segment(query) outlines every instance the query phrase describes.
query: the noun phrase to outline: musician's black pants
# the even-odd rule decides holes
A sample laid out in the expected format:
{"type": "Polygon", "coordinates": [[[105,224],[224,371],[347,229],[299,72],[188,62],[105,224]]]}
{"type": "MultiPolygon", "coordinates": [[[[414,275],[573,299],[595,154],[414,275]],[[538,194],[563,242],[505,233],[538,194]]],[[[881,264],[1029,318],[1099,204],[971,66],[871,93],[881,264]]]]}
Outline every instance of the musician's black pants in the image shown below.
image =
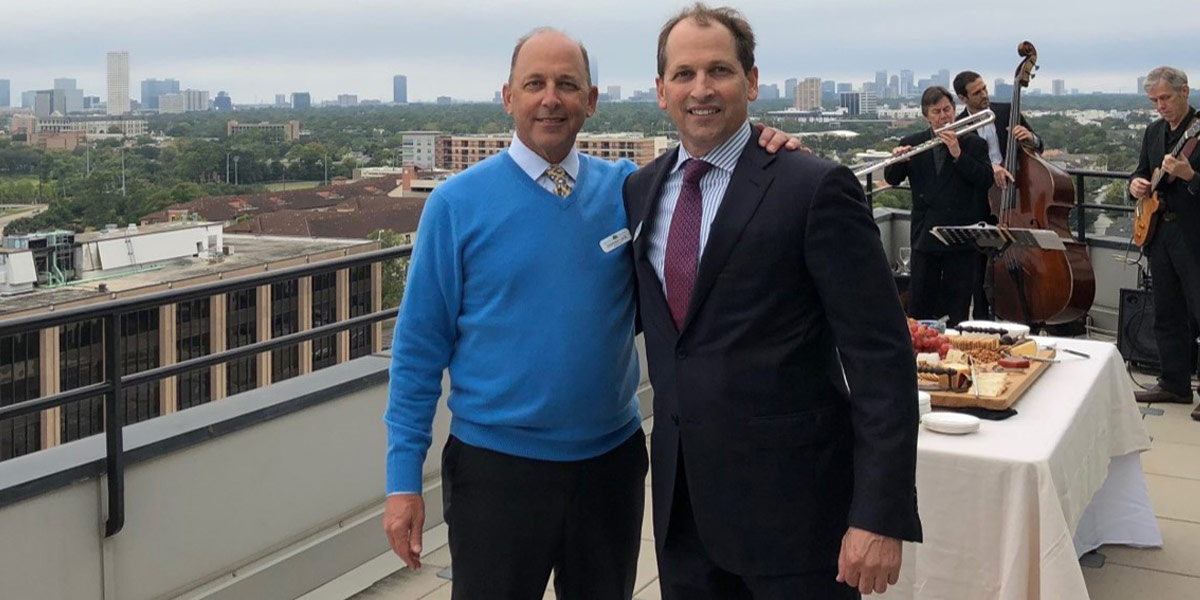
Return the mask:
{"type": "Polygon", "coordinates": [[[988,301],[985,287],[988,262],[987,254],[977,253],[977,263],[974,281],[973,297],[973,301],[971,314],[973,319],[980,320],[986,320],[990,318],[990,305],[988,301]]]}
{"type": "Polygon", "coordinates": [[[627,600],[633,596],[646,492],[645,480],[648,464],[645,436],[640,428],[630,438],[609,453],[572,463],[527,459],[471,446],[451,436],[443,452],[443,497],[453,571],[452,596],[455,600],[541,600],[553,569],[556,597],[563,600],[627,600]]]}
{"type": "Polygon", "coordinates": [[[948,324],[952,326],[967,319],[970,306],[978,260],[976,251],[930,252],[913,249],[911,261],[911,277],[909,293],[909,315],[917,319],[936,319],[948,315],[948,324]]]}
{"type": "Polygon", "coordinates": [[[1196,342],[1192,324],[1200,321],[1200,244],[1189,245],[1187,236],[1200,235],[1200,231],[1191,231],[1178,220],[1160,219],[1147,253],[1149,257],[1155,317],[1154,330],[1162,368],[1159,384],[1163,389],[1172,393],[1190,397],[1192,393],[1190,379],[1197,366],[1193,359],[1196,342]]]}

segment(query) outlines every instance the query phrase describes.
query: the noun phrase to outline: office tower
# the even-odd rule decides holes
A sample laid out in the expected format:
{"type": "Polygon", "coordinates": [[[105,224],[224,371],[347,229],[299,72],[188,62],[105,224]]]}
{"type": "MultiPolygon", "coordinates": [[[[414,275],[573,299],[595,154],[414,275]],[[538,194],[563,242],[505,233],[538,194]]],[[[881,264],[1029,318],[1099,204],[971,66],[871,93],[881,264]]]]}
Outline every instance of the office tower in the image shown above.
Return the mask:
{"type": "Polygon", "coordinates": [[[178,81],[173,79],[147,79],[141,81],[141,102],[144,109],[159,110],[159,97],[168,94],[175,94],[180,92],[180,86],[178,81]]]}
{"type": "Polygon", "coordinates": [[[292,108],[297,109],[307,109],[311,107],[311,95],[307,92],[296,92],[292,94],[292,108]]]}
{"type": "Polygon", "coordinates": [[[913,71],[909,70],[902,70],[900,74],[900,95],[906,98],[915,95],[915,84],[913,71]]]}
{"type": "Polygon", "coordinates": [[[61,97],[62,93],[60,90],[35,90],[34,106],[34,115],[39,118],[45,118],[50,116],[56,112],[63,114],[61,97]]]}
{"type": "Polygon", "coordinates": [[[875,72],[874,89],[880,97],[887,97],[886,92],[888,85],[888,70],[880,70],[875,72]]]}
{"type": "Polygon", "coordinates": [[[590,64],[588,65],[591,85],[599,87],[599,81],[598,64],[597,59],[593,56],[589,55],[588,59],[590,64]]]}
{"type": "Polygon", "coordinates": [[[885,97],[892,98],[896,98],[900,97],[900,77],[897,75],[892,75],[889,79],[887,90],[885,97]]]}
{"type": "Polygon", "coordinates": [[[496,90],[494,94],[492,102],[495,103],[503,103],[503,98],[501,90],[496,90]]]}
{"type": "Polygon", "coordinates": [[[847,114],[852,116],[861,114],[861,92],[845,91],[847,92],[839,92],[840,100],[840,106],[847,109],[847,114]]]}
{"type": "Polygon", "coordinates": [[[805,79],[797,85],[795,90],[794,105],[797,110],[808,111],[820,110],[822,106],[823,84],[819,77],[810,77],[805,79]]]}
{"type": "Polygon", "coordinates": [[[936,75],[935,80],[937,84],[949,89],[951,83],[950,78],[950,74],[948,69],[940,69],[936,75]]]}
{"type": "Polygon", "coordinates": [[[930,78],[921,78],[918,82],[916,93],[919,96],[924,93],[925,90],[937,84],[934,79],[930,78]]]}
{"type": "Polygon", "coordinates": [[[55,110],[63,115],[70,113],[75,113],[83,111],[84,107],[83,91],[76,87],[76,80],[73,78],[56,78],[54,81],[54,90],[61,93],[56,95],[55,110]]]}
{"type": "Polygon", "coordinates": [[[6,79],[0,79],[0,107],[10,107],[10,80],[6,79]]]}
{"type": "Polygon", "coordinates": [[[1135,94],[1140,94],[1144,92],[1146,78],[1145,76],[1141,76],[1137,78],[1137,84],[1135,94]]]}
{"type": "Polygon", "coordinates": [[[232,111],[232,102],[230,96],[224,91],[219,91],[213,102],[214,109],[218,111],[232,111]]]}
{"type": "Polygon", "coordinates": [[[796,95],[796,88],[799,82],[797,78],[790,78],[785,80],[783,93],[786,100],[794,102],[796,95]]]}
{"type": "Polygon", "coordinates": [[[25,91],[21,93],[21,108],[33,108],[35,102],[37,91],[33,90],[31,91],[25,91]]]}
{"type": "Polygon", "coordinates": [[[1052,93],[1056,96],[1065,95],[1066,91],[1065,80],[1061,79],[1053,79],[1052,82],[1052,93]]]}
{"type": "Polygon", "coordinates": [[[287,106],[287,100],[285,94],[275,94],[274,99],[274,107],[283,107],[287,106]]]}
{"type": "Polygon", "coordinates": [[[621,91],[621,86],[617,85],[611,85],[607,87],[607,91],[609,96],[609,100],[614,102],[622,100],[621,91]]]}
{"type": "Polygon", "coordinates": [[[840,94],[853,91],[853,85],[850,83],[836,83],[836,93],[840,94]]]}
{"type": "Polygon", "coordinates": [[[358,105],[358,97],[354,94],[339,94],[337,98],[337,104],[341,107],[350,107],[358,105]]]}
{"type": "Polygon", "coordinates": [[[209,92],[205,90],[201,90],[187,89],[182,92],[184,99],[184,108],[186,112],[206,111],[209,110],[209,92]]]}
{"type": "Polygon", "coordinates": [[[130,109],[129,84],[129,52],[109,52],[107,56],[107,115],[120,115],[128,113],[130,109]]]}
{"type": "Polygon", "coordinates": [[[780,94],[778,86],[779,85],[773,84],[766,85],[761,83],[758,87],[758,100],[776,100],[780,98],[780,94]]]}
{"type": "Polygon", "coordinates": [[[393,102],[397,104],[407,104],[407,79],[405,75],[395,75],[393,78],[393,102]]]}

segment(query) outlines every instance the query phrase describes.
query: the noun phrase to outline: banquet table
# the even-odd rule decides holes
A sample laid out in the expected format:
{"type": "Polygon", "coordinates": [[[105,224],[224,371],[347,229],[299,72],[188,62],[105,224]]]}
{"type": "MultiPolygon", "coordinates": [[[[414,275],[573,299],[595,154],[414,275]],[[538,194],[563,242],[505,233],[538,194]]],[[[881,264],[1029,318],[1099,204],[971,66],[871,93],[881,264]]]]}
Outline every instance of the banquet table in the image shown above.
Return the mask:
{"type": "Polygon", "coordinates": [[[955,437],[922,429],[918,441],[917,491],[925,542],[905,545],[900,580],[882,596],[891,599],[938,599],[1067,600],[1089,597],[1077,557],[1107,542],[1157,548],[1163,543],[1149,498],[1139,454],[1151,446],[1125,365],[1113,344],[1076,339],[1038,338],[1040,342],[1058,345],[1061,362],[1051,365],[1014,406],[1019,414],[1003,421],[982,421],[979,432],[955,437]],[[1064,348],[1086,353],[1090,359],[1060,352],[1064,348]]]}

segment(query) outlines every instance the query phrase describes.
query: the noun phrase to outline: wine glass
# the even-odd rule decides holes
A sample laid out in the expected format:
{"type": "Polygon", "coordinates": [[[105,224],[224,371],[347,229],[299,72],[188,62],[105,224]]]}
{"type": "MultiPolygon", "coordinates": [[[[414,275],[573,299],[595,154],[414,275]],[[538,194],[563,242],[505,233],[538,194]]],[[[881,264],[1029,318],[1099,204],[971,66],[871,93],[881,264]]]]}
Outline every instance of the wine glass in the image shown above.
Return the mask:
{"type": "Polygon", "coordinates": [[[909,265],[911,258],[911,247],[902,247],[898,249],[898,258],[900,270],[901,273],[909,273],[909,265]]]}

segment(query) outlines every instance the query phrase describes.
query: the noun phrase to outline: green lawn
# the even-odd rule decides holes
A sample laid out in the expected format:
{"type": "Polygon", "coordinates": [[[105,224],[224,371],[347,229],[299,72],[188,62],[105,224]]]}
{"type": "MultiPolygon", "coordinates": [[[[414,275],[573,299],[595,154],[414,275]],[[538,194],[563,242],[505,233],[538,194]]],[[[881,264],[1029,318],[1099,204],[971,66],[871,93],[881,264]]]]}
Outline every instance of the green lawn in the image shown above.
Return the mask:
{"type": "Polygon", "coordinates": [[[306,189],[314,188],[319,186],[324,182],[318,181],[292,181],[284,183],[269,183],[264,186],[270,191],[280,191],[306,189]]]}
{"type": "Polygon", "coordinates": [[[20,175],[18,176],[0,176],[0,185],[11,183],[20,183],[27,182],[36,184],[39,178],[35,175],[20,175]]]}

